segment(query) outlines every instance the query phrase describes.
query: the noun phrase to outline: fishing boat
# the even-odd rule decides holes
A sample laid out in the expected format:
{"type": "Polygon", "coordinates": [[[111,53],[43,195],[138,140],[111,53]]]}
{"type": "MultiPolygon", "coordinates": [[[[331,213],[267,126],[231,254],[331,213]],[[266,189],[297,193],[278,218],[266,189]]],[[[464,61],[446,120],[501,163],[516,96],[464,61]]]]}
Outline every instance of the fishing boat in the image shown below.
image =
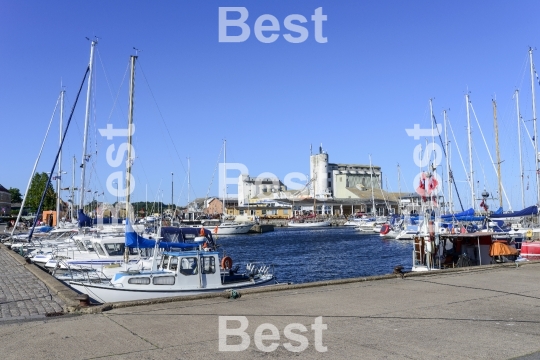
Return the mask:
{"type": "Polygon", "coordinates": [[[229,256],[219,257],[219,253],[205,240],[188,244],[180,243],[163,242],[144,238],[133,231],[128,221],[126,228],[126,246],[131,247],[143,248],[154,247],[154,254],[161,247],[169,250],[163,252],[159,259],[155,256],[150,271],[125,269],[116,273],[108,283],[98,283],[91,281],[68,281],[68,285],[77,291],[86,294],[91,298],[100,303],[141,300],[165,297],[182,296],[216,292],[233,289],[235,290],[275,284],[276,280],[270,267],[253,264],[247,264],[245,273],[238,273],[239,266],[232,268],[233,262],[229,256]],[[181,249],[178,251],[169,251],[173,248],[181,249]]]}

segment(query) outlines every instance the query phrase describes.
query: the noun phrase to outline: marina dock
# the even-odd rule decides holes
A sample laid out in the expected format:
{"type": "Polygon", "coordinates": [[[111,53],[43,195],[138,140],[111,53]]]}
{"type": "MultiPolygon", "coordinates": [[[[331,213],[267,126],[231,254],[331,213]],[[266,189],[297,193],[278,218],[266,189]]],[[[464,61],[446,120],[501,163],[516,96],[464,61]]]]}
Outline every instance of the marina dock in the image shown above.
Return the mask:
{"type": "MultiPolygon", "coordinates": [[[[46,273],[24,262],[23,258],[1,246],[0,251],[0,270],[3,274],[0,331],[3,359],[38,358],[72,359],[109,358],[220,358],[251,359],[265,355],[254,342],[255,328],[264,323],[274,324],[281,336],[276,341],[264,340],[265,345],[275,342],[280,345],[268,355],[281,357],[319,358],[466,359],[508,359],[527,355],[526,360],[540,356],[540,299],[540,262],[455,269],[418,274],[389,275],[292,285],[287,285],[243,291],[240,298],[235,299],[219,294],[172,299],[78,308],[74,292],[46,273]],[[245,331],[251,342],[245,351],[225,352],[219,350],[219,316],[244,316],[250,324],[245,331]],[[284,335],[284,328],[291,323],[304,324],[308,347],[300,353],[290,352],[283,345],[289,341],[284,335]],[[315,333],[310,326],[320,316],[326,327],[322,332],[322,344],[315,346],[315,333]],[[36,311],[30,311],[30,303],[34,304],[36,311]],[[6,289],[10,289],[12,295],[6,295],[6,289]]],[[[240,337],[229,336],[226,344],[240,344],[240,337]]],[[[238,328],[239,322],[230,322],[229,328],[238,328]]]]}

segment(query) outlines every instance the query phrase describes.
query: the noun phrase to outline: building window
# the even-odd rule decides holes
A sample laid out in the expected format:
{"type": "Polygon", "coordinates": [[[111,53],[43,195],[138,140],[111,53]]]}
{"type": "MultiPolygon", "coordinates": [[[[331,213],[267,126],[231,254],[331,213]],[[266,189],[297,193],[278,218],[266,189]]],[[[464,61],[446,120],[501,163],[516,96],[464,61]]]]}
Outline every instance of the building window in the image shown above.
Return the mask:
{"type": "Polygon", "coordinates": [[[239,215],[244,215],[244,210],[239,210],[239,215]]]}
{"type": "Polygon", "coordinates": [[[283,209],[283,213],[284,215],[288,215],[289,213],[289,209],[283,209]]]}

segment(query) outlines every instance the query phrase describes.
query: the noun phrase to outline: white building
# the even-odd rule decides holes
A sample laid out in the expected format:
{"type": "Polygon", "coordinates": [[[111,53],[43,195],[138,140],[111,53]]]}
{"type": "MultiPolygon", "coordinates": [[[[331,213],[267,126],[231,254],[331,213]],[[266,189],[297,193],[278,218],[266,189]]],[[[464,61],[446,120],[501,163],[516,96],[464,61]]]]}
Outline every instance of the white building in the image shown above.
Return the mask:
{"type": "Polygon", "coordinates": [[[354,187],[361,190],[378,189],[382,189],[382,175],[380,166],[353,164],[341,164],[329,163],[329,157],[327,153],[320,146],[319,154],[310,155],[310,175],[312,180],[312,184],[310,188],[310,197],[314,196],[318,199],[341,198],[351,197],[345,195],[344,189],[354,187]]]}
{"type": "Polygon", "coordinates": [[[286,186],[277,178],[267,178],[251,177],[246,174],[242,174],[239,176],[238,187],[238,205],[241,206],[250,202],[250,199],[257,197],[262,194],[270,195],[274,194],[276,195],[287,190],[286,186]]]}

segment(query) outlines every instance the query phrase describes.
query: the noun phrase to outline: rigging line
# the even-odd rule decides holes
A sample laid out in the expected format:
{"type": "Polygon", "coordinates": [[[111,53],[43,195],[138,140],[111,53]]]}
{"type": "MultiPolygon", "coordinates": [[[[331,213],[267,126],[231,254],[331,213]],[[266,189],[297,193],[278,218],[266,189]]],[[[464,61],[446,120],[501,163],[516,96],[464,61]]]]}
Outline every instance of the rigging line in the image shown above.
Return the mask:
{"type": "MultiPolygon", "coordinates": [[[[483,168],[483,164],[478,154],[477,150],[475,146],[473,146],[474,154],[475,154],[478,161],[480,167],[482,171],[482,173],[484,180],[484,187],[486,186],[487,180],[484,167],[483,168]]],[[[477,182],[479,182],[478,179],[477,182]]]]}
{"type": "MultiPolygon", "coordinates": [[[[459,194],[457,187],[457,185],[454,180],[453,173],[453,172],[450,166],[449,167],[450,179],[449,179],[454,185],[454,186],[458,200],[460,204],[461,210],[464,211],[460,195],[459,194]]],[[[449,156],[446,154],[445,145],[442,139],[440,132],[439,132],[438,136],[445,157],[449,156]]],[[[436,128],[438,126],[435,115],[433,113],[432,118],[436,128]]],[[[458,152],[462,161],[464,165],[463,160],[461,157],[461,153],[459,152],[459,148],[456,143],[456,147],[458,148],[458,152]]],[[[450,122],[448,118],[447,116],[447,120],[450,125],[450,122]]],[[[444,191],[443,193],[443,199],[444,197],[444,191]]],[[[455,142],[455,138],[454,136],[454,140],[455,142]]],[[[452,132],[453,134],[453,129],[452,132]]]]}
{"type": "Polygon", "coordinates": [[[223,143],[220,149],[220,150],[216,164],[216,165],[212,174],[211,181],[208,188],[206,195],[206,199],[208,199],[209,195],[209,193],[211,189],[215,175],[217,168],[218,168],[221,157],[225,144],[223,143]]]}
{"type": "MultiPolygon", "coordinates": [[[[58,159],[59,155],[72,119],[73,114],[81,92],[87,76],[90,70],[90,66],[87,66],[84,76],[82,81],[69,117],[67,123],[66,127],[63,133],[61,142],[52,168],[50,172],[53,175],[58,159]]],[[[49,176],[37,210],[37,214],[41,213],[41,211],[45,196],[49,187],[51,183],[51,176],[49,176]]],[[[38,216],[36,216],[34,220],[32,228],[29,234],[28,241],[31,241],[34,230],[38,220],[38,216]]]]}
{"type": "Polygon", "coordinates": [[[139,69],[140,67],[142,73],[150,92],[160,116],[161,119],[174,148],[176,152],[179,161],[182,166],[183,170],[187,173],[187,171],[184,165],[171,135],[166,123],[165,122],[163,115],[152,90],[143,70],[140,60],[139,63],[139,69]]]}
{"type": "MultiPolygon", "coordinates": [[[[108,119],[109,121],[112,117],[112,113],[116,107],[117,102],[122,86],[124,83],[130,66],[130,62],[128,61],[127,67],[121,82],[120,86],[116,95],[116,97],[114,96],[112,88],[109,81],[105,67],[100,54],[99,48],[96,47],[97,52],[100,63],[104,73],[106,82],[111,96],[111,99],[113,99],[113,104],[108,119]]],[[[120,107],[119,110],[121,113],[122,117],[124,117],[123,111],[120,107]]]]}
{"type": "Polygon", "coordinates": [[[522,121],[523,126],[525,129],[527,133],[528,137],[531,142],[531,144],[533,147],[534,149],[534,144],[533,135],[532,137],[524,121],[522,116],[520,114],[521,123],[522,121]]]}
{"type": "Polygon", "coordinates": [[[13,236],[14,232],[17,228],[17,224],[18,226],[27,198],[29,188],[30,189],[32,181],[44,147],[47,139],[50,128],[56,113],[57,108],[61,98],[61,92],[58,97],[51,117],[47,128],[46,133],[36,160],[27,186],[25,194],[23,198],[21,206],[15,223],[11,232],[11,236],[13,236]]]}
{"type": "MultiPolygon", "coordinates": [[[[501,176],[497,170],[496,163],[494,162],[492,157],[481,127],[480,125],[473,106],[472,101],[470,101],[470,105],[474,116],[477,123],[485,145],[491,162],[494,169],[495,173],[500,180],[500,176],[501,176]]],[[[503,192],[505,198],[508,204],[509,208],[509,210],[513,210],[511,204],[507,195],[503,184],[502,183],[502,178],[501,181],[501,188],[503,192]]],[[[498,195],[501,196],[501,194],[498,195]]]]}
{"type": "Polygon", "coordinates": [[[451,131],[454,142],[460,158],[464,171],[467,177],[467,181],[470,185],[470,178],[467,170],[461,153],[458,144],[457,146],[457,141],[452,127],[451,122],[448,118],[448,124],[451,131]]]}
{"type": "Polygon", "coordinates": [[[185,177],[184,178],[184,182],[183,180],[182,186],[180,190],[180,195],[179,193],[177,200],[178,198],[177,203],[180,203],[181,202],[181,198],[183,194],[184,187],[186,183],[187,177],[187,173],[185,177]]]}

